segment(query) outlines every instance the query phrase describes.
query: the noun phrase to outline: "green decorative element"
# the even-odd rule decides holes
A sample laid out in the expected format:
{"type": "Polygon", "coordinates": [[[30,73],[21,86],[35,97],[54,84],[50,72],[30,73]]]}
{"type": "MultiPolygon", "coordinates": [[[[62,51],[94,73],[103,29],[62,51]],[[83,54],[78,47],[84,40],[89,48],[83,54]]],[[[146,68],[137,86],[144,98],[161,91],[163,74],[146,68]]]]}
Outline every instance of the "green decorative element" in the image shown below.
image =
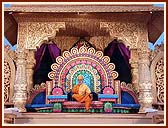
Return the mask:
{"type": "Polygon", "coordinates": [[[120,109],[117,109],[117,113],[120,113],[120,109]]]}
{"type": "Polygon", "coordinates": [[[61,110],[62,108],[62,104],[60,103],[54,103],[53,109],[56,110],[61,110]]]}
{"type": "Polygon", "coordinates": [[[103,111],[103,109],[100,109],[101,114],[103,111]]]}
{"type": "Polygon", "coordinates": [[[107,109],[112,108],[112,103],[108,102],[105,102],[104,104],[104,108],[109,108],[107,109]]]}
{"type": "Polygon", "coordinates": [[[75,112],[74,108],[73,110],[72,108],[72,112],[75,112]]]}
{"type": "Polygon", "coordinates": [[[129,113],[129,110],[126,110],[127,113],[129,113]]]}
{"type": "Polygon", "coordinates": [[[123,113],[126,113],[126,110],[124,108],[123,113]]]}
{"type": "Polygon", "coordinates": [[[104,111],[107,112],[111,112],[112,110],[112,103],[110,102],[105,102],[104,105],[104,111]]]}

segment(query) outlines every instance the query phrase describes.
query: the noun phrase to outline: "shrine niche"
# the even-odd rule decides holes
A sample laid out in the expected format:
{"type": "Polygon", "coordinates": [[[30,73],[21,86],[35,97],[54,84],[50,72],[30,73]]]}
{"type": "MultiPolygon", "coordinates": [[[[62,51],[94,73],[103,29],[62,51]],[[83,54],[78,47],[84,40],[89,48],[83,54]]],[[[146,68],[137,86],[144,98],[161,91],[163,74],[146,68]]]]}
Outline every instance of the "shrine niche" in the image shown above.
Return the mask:
{"type": "Polygon", "coordinates": [[[132,113],[137,112],[139,108],[139,104],[135,93],[131,88],[129,89],[121,83],[122,87],[119,80],[114,81],[118,76],[118,74],[115,70],[115,65],[112,63],[110,63],[110,58],[107,56],[103,56],[103,51],[96,51],[89,43],[84,40],[80,45],[80,47],[76,47],[81,40],[80,38],[79,41],[74,45],[70,51],[64,51],[62,56],[58,56],[56,59],[56,63],[53,63],[51,66],[52,71],[48,74],[48,77],[53,80],[46,82],[45,88],[41,90],[42,89],[33,89],[37,92],[32,93],[29,101],[26,107],[28,111],[47,112],[84,112],[84,104],[73,101],[71,95],[70,91],[77,82],[77,75],[84,75],[84,83],[86,83],[90,89],[93,95],[93,99],[91,107],[91,112],[95,112],[126,113],[132,113]],[[124,100],[127,96],[132,99],[126,101],[124,100]],[[45,97],[38,102],[38,97],[45,97]]]}

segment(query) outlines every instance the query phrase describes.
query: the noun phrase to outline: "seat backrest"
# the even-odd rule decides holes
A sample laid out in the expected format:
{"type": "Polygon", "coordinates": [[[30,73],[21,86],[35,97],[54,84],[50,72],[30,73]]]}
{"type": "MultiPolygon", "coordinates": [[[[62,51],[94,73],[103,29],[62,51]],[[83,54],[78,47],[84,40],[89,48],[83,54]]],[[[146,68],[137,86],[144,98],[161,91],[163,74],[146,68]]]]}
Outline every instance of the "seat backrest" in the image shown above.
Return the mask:
{"type": "MultiPolygon", "coordinates": [[[[77,76],[79,75],[83,75],[84,79],[84,83],[89,87],[92,92],[94,91],[94,75],[90,72],[87,70],[80,70],[76,72],[72,77],[72,87],[77,84],[78,84],[78,81],[77,76]]],[[[100,84],[100,88],[101,90],[101,86],[100,84]]],[[[101,85],[101,82],[100,83],[101,85]]]]}
{"type": "Polygon", "coordinates": [[[110,62],[110,58],[108,56],[104,56],[102,51],[95,51],[95,49],[91,47],[92,48],[87,49],[87,48],[83,46],[78,49],[76,48],[72,48],[70,52],[68,51],[64,51],[62,56],[58,56],[56,59],[56,63],[52,64],[51,69],[54,71],[52,71],[48,74],[49,78],[54,80],[55,87],[56,86],[62,87],[62,88],[65,92],[69,89],[70,89],[75,85],[77,84],[77,76],[80,74],[84,76],[84,83],[88,85],[91,90],[97,93],[101,93],[101,89],[106,86],[110,86],[112,87],[114,86],[113,82],[118,76],[118,74],[115,70],[114,72],[115,66],[113,63],[108,63],[110,62]]]}

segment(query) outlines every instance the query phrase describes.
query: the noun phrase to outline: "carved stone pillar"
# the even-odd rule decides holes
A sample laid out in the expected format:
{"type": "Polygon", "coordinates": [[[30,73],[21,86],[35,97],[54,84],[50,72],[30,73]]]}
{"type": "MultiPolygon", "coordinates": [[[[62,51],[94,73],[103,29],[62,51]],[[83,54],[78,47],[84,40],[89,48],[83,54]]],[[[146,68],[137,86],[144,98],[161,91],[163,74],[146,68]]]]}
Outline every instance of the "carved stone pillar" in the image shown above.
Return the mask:
{"type": "Polygon", "coordinates": [[[120,80],[116,80],[114,81],[115,85],[115,94],[119,95],[118,96],[117,103],[120,104],[121,104],[121,91],[120,80]]]}
{"type": "Polygon", "coordinates": [[[14,101],[14,106],[18,108],[19,110],[19,112],[26,112],[25,106],[27,99],[27,86],[26,71],[26,55],[25,50],[20,49],[18,50],[17,51],[17,57],[16,64],[17,68],[16,72],[16,76],[14,88],[14,98],[13,103],[14,101]]]}
{"type": "Polygon", "coordinates": [[[131,66],[132,81],[132,84],[134,88],[134,90],[137,94],[139,91],[139,87],[138,83],[139,81],[138,66],[138,54],[137,49],[132,49],[130,50],[131,52],[131,58],[129,62],[131,66]]]}
{"type": "Polygon", "coordinates": [[[139,53],[139,102],[141,107],[140,108],[139,112],[145,112],[145,108],[152,108],[152,99],[153,101],[152,92],[152,85],[150,72],[149,65],[150,61],[149,63],[149,55],[148,50],[143,50],[142,52],[142,49],[139,53]]]}
{"type": "Polygon", "coordinates": [[[27,91],[29,94],[30,89],[33,88],[33,77],[34,69],[33,69],[36,62],[35,60],[34,53],[36,51],[32,50],[28,50],[27,59],[26,71],[27,81],[28,86],[27,87],[27,91]]]}

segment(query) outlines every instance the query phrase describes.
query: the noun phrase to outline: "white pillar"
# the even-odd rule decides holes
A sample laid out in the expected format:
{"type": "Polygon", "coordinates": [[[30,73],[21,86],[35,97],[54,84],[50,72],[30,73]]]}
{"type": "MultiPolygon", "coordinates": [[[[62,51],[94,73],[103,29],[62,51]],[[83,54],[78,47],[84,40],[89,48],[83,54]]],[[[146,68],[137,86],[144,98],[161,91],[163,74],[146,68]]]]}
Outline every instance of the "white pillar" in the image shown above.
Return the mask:
{"type": "Polygon", "coordinates": [[[132,83],[135,93],[138,94],[139,90],[139,83],[138,85],[139,80],[138,65],[138,54],[137,49],[132,49],[130,50],[131,52],[131,58],[129,62],[131,66],[131,71],[132,79],[132,83]]]}
{"type": "Polygon", "coordinates": [[[27,84],[27,90],[28,94],[29,92],[33,87],[33,77],[34,69],[33,69],[36,62],[34,54],[35,52],[35,50],[28,50],[27,62],[26,67],[27,82],[28,86],[27,84]]]}
{"type": "Polygon", "coordinates": [[[19,112],[26,112],[25,106],[27,101],[27,86],[26,71],[26,55],[25,50],[19,49],[17,51],[17,57],[16,64],[17,68],[16,72],[16,76],[14,88],[14,98],[13,103],[14,101],[14,106],[18,108],[19,110],[19,112]]]}
{"type": "Polygon", "coordinates": [[[152,99],[153,101],[152,92],[152,85],[150,72],[149,65],[150,61],[149,60],[149,55],[148,50],[140,51],[139,56],[139,102],[141,106],[139,112],[145,112],[145,108],[152,108],[152,99]]]}

